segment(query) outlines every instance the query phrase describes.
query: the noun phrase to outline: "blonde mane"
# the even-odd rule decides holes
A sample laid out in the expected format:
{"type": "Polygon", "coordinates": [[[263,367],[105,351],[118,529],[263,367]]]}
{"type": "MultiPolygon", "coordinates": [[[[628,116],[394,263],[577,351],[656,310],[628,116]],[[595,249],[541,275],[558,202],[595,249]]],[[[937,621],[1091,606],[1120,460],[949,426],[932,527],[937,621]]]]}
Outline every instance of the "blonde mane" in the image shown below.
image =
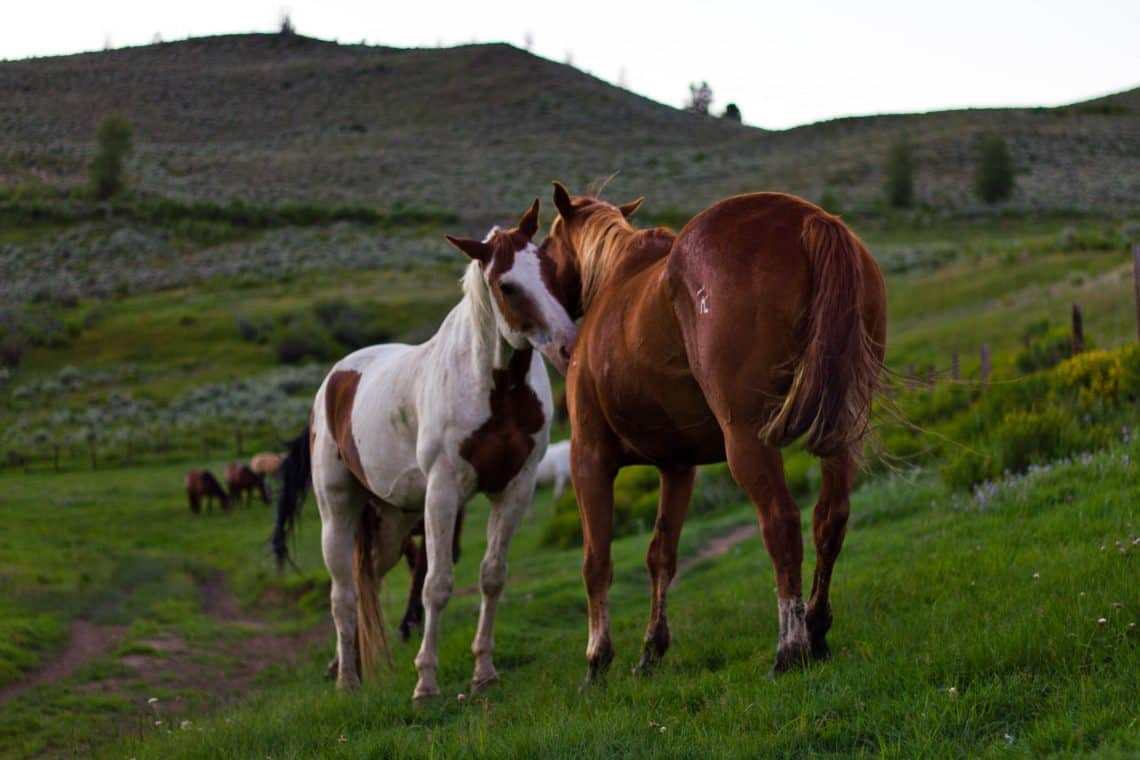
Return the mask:
{"type": "Polygon", "coordinates": [[[492,296],[482,274],[482,270],[478,262],[473,260],[468,264],[462,279],[462,288],[464,295],[464,300],[467,305],[476,345],[476,354],[481,355],[492,349],[494,340],[498,334],[498,328],[492,302],[492,296]]]}
{"type": "MultiPolygon", "coordinates": [[[[607,208],[592,213],[578,225],[571,243],[577,253],[582,287],[582,308],[587,311],[602,285],[620,264],[624,253],[628,247],[629,238],[638,233],[617,208],[607,208]]],[[[558,216],[552,226],[551,235],[555,236],[561,232],[562,218],[558,216]]]]}

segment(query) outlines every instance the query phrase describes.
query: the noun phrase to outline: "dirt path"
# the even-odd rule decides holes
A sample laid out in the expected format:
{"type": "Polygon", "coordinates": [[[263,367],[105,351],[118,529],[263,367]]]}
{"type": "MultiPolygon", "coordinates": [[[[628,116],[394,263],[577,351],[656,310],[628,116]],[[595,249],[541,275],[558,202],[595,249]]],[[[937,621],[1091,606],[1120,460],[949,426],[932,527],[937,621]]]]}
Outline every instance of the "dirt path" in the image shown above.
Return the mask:
{"type": "Polygon", "coordinates": [[[87,620],[77,619],[70,624],[68,643],[64,651],[56,656],[38,671],[23,679],[0,687],[0,703],[10,700],[37,686],[59,682],[69,677],[90,661],[108,655],[112,649],[122,638],[126,630],[126,626],[100,625],[87,620]]]}
{"type": "Polygon", "coordinates": [[[678,579],[698,563],[708,559],[722,556],[738,544],[755,536],[759,529],[755,522],[739,526],[728,533],[711,539],[705,543],[695,555],[681,563],[674,577],[671,587],[675,585],[678,579]]]}
{"type": "MultiPolygon", "coordinates": [[[[222,572],[214,571],[197,585],[202,613],[213,620],[242,627],[251,636],[222,637],[210,645],[192,647],[177,634],[169,630],[149,639],[130,641],[131,652],[118,658],[118,662],[129,669],[129,675],[88,682],[77,687],[82,691],[132,694],[131,687],[141,682],[171,690],[197,690],[223,699],[245,691],[262,670],[298,657],[315,643],[331,636],[331,625],[325,624],[298,634],[280,635],[267,632],[265,623],[241,609],[222,572]],[[203,665],[202,654],[209,654],[217,664],[203,665]]],[[[38,686],[62,683],[89,662],[108,657],[125,639],[128,626],[98,624],[78,618],[70,624],[68,645],[41,669],[13,683],[0,687],[0,705],[38,686]]]]}

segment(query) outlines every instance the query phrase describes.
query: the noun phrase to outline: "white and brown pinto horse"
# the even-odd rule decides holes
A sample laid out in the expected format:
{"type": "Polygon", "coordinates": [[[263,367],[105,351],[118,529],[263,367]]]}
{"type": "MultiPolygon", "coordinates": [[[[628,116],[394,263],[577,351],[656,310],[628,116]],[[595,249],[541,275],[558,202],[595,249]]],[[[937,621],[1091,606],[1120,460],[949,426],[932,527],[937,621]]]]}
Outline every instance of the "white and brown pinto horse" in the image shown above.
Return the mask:
{"type": "Polygon", "coordinates": [[[423,518],[428,559],[423,591],[425,614],[422,644],[415,661],[419,677],[413,698],[437,696],[437,646],[441,614],[451,595],[453,582],[452,541],[457,512],[474,493],[484,492],[492,502],[480,579],[482,605],[472,650],[476,658],[472,686],[478,689],[498,679],[492,659],[495,608],[506,579],[508,545],[517,524],[533,497],[535,470],[546,449],[553,408],[547,370],[533,345],[564,371],[577,329],[543,278],[543,254],[531,241],[538,227],[538,200],[513,230],[493,229],[483,241],[447,238],[472,259],[463,279],[464,295],[429,341],[417,346],[386,344],[358,350],[336,363],[316,394],[311,417],[311,475],[321,518],[323,555],[331,577],[331,606],[337,634],[338,688],[357,687],[356,651],[367,673],[387,646],[376,593],[378,579],[400,559],[405,539],[423,518]]]}
{"type": "Polygon", "coordinates": [[[829,656],[825,636],[832,622],[828,594],[832,568],[842,545],[849,509],[849,494],[882,365],[886,327],[885,291],[880,272],[868,251],[838,218],[799,198],[779,193],[757,193],[725,199],[696,216],[678,234],[666,229],[635,230],[626,219],[641,201],[618,207],[591,197],[572,197],[556,182],[554,200],[558,213],[544,247],[555,270],[554,280],[573,318],[584,315],[566,379],[572,427],[571,473],[583,524],[585,582],[589,599],[588,681],[601,674],[613,659],[607,599],[612,573],[613,480],[619,468],[629,464],[655,464],[661,477],[659,510],[647,558],[652,584],[651,612],[638,671],[649,670],[670,645],[665,596],[676,569],[678,542],[692,492],[696,464],[727,460],[732,474],[754,504],[777,579],[779,638],[775,668],[779,672],[808,659],[829,656]],[[817,562],[811,596],[805,607],[801,586],[802,543],[800,515],[785,481],[780,448],[802,438],[806,449],[822,458],[822,490],[813,516],[817,562]]]}

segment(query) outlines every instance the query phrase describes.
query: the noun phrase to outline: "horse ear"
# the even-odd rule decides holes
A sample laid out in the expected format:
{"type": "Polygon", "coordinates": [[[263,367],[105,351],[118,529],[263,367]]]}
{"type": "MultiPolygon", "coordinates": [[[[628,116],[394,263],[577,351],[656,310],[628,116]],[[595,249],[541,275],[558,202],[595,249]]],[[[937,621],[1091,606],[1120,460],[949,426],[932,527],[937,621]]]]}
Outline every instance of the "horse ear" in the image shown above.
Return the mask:
{"type": "Polygon", "coordinates": [[[564,219],[568,219],[573,215],[574,211],[568,191],[560,182],[554,180],[553,202],[559,213],[564,219]]]}
{"type": "Polygon", "coordinates": [[[529,238],[533,238],[538,229],[539,218],[540,202],[537,197],[528,211],[524,214],[519,223],[518,228],[523,233],[529,238]]]}
{"type": "Polygon", "coordinates": [[[445,235],[447,241],[471,258],[487,264],[493,256],[489,245],[480,241],[472,239],[451,237],[450,235],[445,235]]]}
{"type": "Polygon", "coordinates": [[[629,203],[618,206],[623,216],[627,218],[637,211],[644,201],[644,197],[641,197],[636,200],[629,203]]]}

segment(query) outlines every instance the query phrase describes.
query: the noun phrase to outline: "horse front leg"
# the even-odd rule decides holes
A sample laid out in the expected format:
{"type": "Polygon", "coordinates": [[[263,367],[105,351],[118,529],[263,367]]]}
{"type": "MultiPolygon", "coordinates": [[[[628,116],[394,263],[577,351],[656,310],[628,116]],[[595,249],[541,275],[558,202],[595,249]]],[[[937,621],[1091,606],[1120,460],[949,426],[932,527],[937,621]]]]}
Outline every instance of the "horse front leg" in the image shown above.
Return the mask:
{"type": "Polygon", "coordinates": [[[475,667],[471,685],[474,691],[479,691],[498,681],[498,676],[493,663],[494,627],[497,605],[507,578],[507,560],[510,541],[521,517],[533,499],[534,489],[533,472],[518,475],[502,493],[492,497],[492,505],[487,526],[487,545],[480,569],[480,589],[482,597],[478,625],[472,645],[472,651],[475,657],[475,667]]]}
{"type": "Polygon", "coordinates": [[[644,642],[642,656],[633,672],[638,675],[648,675],[667,651],[671,640],[666,611],[667,592],[676,572],[678,546],[684,521],[691,498],[696,471],[694,467],[677,470],[659,469],[661,479],[660,485],[659,508],[646,560],[652,584],[650,616],[644,642]]]}
{"type": "Polygon", "coordinates": [[[786,483],[780,449],[760,443],[751,429],[728,429],[725,436],[727,460],[734,478],[750,498],[758,514],[764,543],[775,569],[779,622],[779,639],[774,671],[780,673],[806,662],[809,654],[809,644],[802,593],[802,564],[803,552],[800,515],[786,483]]]}
{"type": "Polygon", "coordinates": [[[615,656],[610,635],[608,607],[608,591],[612,581],[612,569],[611,547],[613,531],[613,483],[616,472],[616,458],[608,458],[600,447],[593,447],[591,442],[578,443],[577,438],[571,449],[571,467],[572,479],[577,498],[583,533],[583,577],[588,597],[588,641],[586,653],[588,667],[584,686],[588,686],[602,678],[615,656]]]}
{"type": "Polygon", "coordinates": [[[813,513],[813,535],[817,557],[811,595],[807,606],[806,623],[810,639],[812,659],[827,659],[831,654],[825,638],[833,622],[829,598],[830,581],[834,565],[841,551],[850,510],[849,496],[858,464],[856,448],[842,454],[822,460],[822,483],[820,495],[813,513]]]}
{"type": "Polygon", "coordinates": [[[458,483],[451,472],[436,467],[428,478],[424,517],[427,566],[423,589],[424,617],[423,638],[415,662],[419,677],[413,695],[413,700],[419,701],[438,696],[440,692],[437,681],[439,625],[442,613],[450,598],[453,586],[452,542],[456,515],[461,501],[458,483]]]}

